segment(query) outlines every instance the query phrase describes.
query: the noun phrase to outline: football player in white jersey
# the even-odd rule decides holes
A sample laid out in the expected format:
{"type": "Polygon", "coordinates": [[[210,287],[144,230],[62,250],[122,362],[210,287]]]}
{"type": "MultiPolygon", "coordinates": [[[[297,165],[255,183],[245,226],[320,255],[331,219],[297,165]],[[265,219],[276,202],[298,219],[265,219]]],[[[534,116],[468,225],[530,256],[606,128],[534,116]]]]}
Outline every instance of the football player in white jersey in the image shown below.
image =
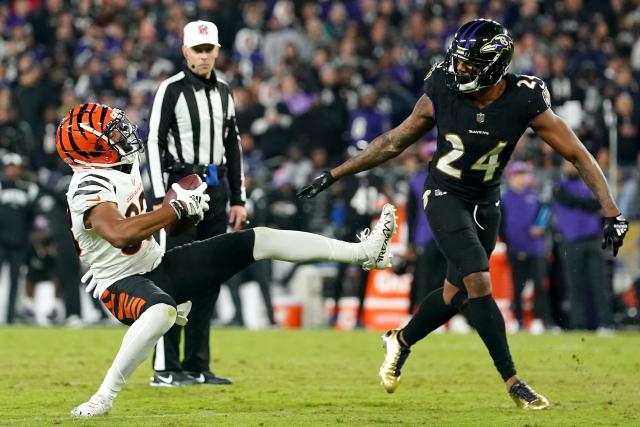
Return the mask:
{"type": "Polygon", "coordinates": [[[133,371],[147,357],[157,341],[175,322],[186,323],[186,313],[181,313],[176,307],[200,296],[218,292],[220,284],[256,260],[273,259],[295,262],[322,260],[361,264],[364,269],[381,269],[391,266],[390,239],[396,227],[395,207],[387,203],[372,232],[364,231],[360,243],[349,243],[309,233],[273,229],[262,227],[226,234],[174,248],[165,253],[153,237],[154,233],[184,217],[201,218],[209,206],[204,184],[194,190],[186,190],[174,183],[176,196],[168,205],[147,213],[138,164],[138,153],[144,150],[134,125],[129,122],[122,111],[103,105],[91,103],[76,106],[61,120],[56,135],[56,147],[61,158],[75,170],[67,194],[72,235],[82,261],[89,264],[96,287],[94,293],[117,319],[130,327],[125,334],[120,348],[99,389],[89,400],[70,411],[73,416],[88,417],[106,414],[111,411],[113,401],[133,371]]]}

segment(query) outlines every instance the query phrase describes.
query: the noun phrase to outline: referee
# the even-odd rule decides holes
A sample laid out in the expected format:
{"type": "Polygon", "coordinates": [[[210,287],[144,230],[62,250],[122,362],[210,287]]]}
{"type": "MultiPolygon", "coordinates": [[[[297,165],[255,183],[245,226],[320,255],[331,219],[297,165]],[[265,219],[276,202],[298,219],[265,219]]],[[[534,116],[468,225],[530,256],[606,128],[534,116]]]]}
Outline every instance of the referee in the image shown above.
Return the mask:
{"type": "MultiPolygon", "coordinates": [[[[220,49],[217,25],[206,21],[194,21],[185,25],[182,52],[187,64],[182,71],[162,82],[155,96],[150,117],[150,129],[147,145],[150,176],[156,207],[161,205],[167,187],[187,175],[196,173],[208,184],[207,192],[210,196],[210,209],[195,229],[179,236],[167,238],[167,249],[196,240],[206,239],[226,232],[228,222],[237,231],[246,219],[244,177],[233,98],[229,85],[217,78],[213,68],[220,49]],[[227,217],[227,202],[232,206],[227,217]]],[[[182,363],[179,358],[180,327],[174,326],[157,344],[154,359],[154,373],[150,386],[177,386],[195,384],[231,384],[230,379],[214,376],[209,367],[209,324],[218,294],[213,295],[194,301],[185,330],[185,349],[182,363]]]]}

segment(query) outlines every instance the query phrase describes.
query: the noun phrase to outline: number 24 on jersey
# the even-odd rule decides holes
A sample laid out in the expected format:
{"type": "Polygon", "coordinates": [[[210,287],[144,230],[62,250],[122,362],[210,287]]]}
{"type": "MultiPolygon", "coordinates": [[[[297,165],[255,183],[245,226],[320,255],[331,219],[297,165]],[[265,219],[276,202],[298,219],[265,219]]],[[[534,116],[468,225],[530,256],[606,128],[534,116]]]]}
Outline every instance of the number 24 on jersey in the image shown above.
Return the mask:
{"type": "MultiPolygon", "coordinates": [[[[454,133],[448,133],[444,135],[444,139],[452,144],[452,150],[440,158],[435,166],[442,172],[457,179],[461,179],[463,172],[452,164],[466,153],[463,141],[461,137],[454,133]]],[[[500,141],[496,146],[480,157],[471,165],[471,170],[484,171],[483,183],[489,181],[494,177],[495,171],[500,167],[499,157],[500,153],[507,145],[507,141],[500,141]]]]}

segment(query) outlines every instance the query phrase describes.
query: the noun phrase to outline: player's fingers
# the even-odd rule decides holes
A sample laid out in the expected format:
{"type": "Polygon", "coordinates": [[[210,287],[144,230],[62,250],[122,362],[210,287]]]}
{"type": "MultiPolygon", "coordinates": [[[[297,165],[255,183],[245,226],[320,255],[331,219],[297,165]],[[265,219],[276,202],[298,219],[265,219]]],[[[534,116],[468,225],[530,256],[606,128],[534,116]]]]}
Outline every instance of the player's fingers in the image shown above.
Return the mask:
{"type": "Polygon", "coordinates": [[[608,237],[607,240],[607,247],[609,247],[609,246],[613,248],[615,245],[614,238],[612,237],[608,237]]]}
{"type": "Polygon", "coordinates": [[[240,215],[237,215],[235,219],[234,228],[235,231],[239,231],[241,228],[243,220],[242,220],[240,215]]]}
{"type": "Polygon", "coordinates": [[[99,299],[100,295],[99,289],[96,287],[94,290],[93,294],[92,294],[95,299],[99,299]]]}
{"type": "Polygon", "coordinates": [[[88,284],[89,279],[93,277],[93,272],[90,270],[88,270],[81,278],[81,282],[86,285],[87,284],[88,284]]]}
{"type": "Polygon", "coordinates": [[[228,223],[228,224],[234,231],[238,231],[237,228],[237,222],[238,215],[236,210],[232,209],[231,210],[229,214],[228,223]]]}
{"type": "Polygon", "coordinates": [[[602,237],[601,247],[602,249],[606,249],[607,245],[607,237],[605,236],[602,237]]]}
{"type": "Polygon", "coordinates": [[[171,187],[176,193],[184,189],[177,183],[173,183],[171,187]]]}
{"type": "Polygon", "coordinates": [[[618,245],[615,243],[613,243],[612,246],[613,252],[613,256],[616,257],[619,249],[619,245],[618,245]]]}
{"type": "Polygon", "coordinates": [[[203,197],[202,195],[204,201],[207,202],[211,201],[210,200],[210,195],[205,193],[204,195],[203,193],[203,197]]]}
{"type": "Polygon", "coordinates": [[[310,185],[308,185],[304,187],[299,191],[297,195],[297,198],[309,198],[308,195],[312,188],[310,185]]]}
{"type": "Polygon", "coordinates": [[[196,191],[204,194],[205,191],[207,187],[207,183],[206,182],[202,182],[196,189],[196,191]]]}

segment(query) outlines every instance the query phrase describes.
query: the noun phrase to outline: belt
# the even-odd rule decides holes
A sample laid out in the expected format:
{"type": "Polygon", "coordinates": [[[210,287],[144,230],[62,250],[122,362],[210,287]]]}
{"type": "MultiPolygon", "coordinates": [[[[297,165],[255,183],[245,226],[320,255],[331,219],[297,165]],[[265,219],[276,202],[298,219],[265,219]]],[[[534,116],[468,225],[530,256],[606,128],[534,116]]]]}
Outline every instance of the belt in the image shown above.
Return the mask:
{"type": "MultiPolygon", "coordinates": [[[[177,162],[173,162],[167,169],[169,172],[187,174],[196,174],[204,176],[208,174],[208,170],[209,164],[189,164],[177,162]]],[[[225,177],[228,168],[224,165],[217,165],[217,174],[219,180],[225,177]]]]}

